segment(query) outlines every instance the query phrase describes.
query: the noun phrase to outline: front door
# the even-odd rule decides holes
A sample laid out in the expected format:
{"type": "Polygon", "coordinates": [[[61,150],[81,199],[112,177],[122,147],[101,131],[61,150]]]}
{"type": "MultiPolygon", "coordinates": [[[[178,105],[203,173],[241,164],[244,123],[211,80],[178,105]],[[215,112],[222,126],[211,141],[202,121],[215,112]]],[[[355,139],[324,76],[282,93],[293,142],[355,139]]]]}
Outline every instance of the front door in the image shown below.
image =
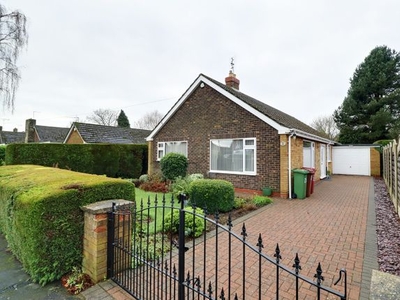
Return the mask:
{"type": "Polygon", "coordinates": [[[320,150],[320,167],[321,165],[320,172],[320,177],[321,179],[326,177],[326,169],[327,165],[326,152],[326,145],[322,145],[321,143],[320,150]]]}

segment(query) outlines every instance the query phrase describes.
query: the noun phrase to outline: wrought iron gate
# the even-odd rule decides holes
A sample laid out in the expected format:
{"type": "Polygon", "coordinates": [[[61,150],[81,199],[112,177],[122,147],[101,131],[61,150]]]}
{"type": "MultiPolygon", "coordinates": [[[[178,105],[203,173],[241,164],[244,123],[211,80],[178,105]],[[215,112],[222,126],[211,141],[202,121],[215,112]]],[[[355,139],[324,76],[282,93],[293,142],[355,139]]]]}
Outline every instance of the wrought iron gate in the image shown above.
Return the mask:
{"type": "Polygon", "coordinates": [[[135,205],[132,211],[121,211],[114,205],[108,219],[108,276],[136,299],[180,299],[301,299],[305,298],[327,299],[328,295],[347,300],[347,274],[345,269],[340,270],[335,285],[342,281],[342,292],[337,291],[328,286],[323,285],[324,278],[321,263],[317,267],[313,279],[300,274],[302,270],[300,257],[296,254],[291,268],[283,264],[279,245],[276,245],[273,257],[263,253],[264,241],[260,233],[254,242],[255,246],[250,243],[245,224],[235,233],[230,216],[225,227],[220,222],[220,217],[218,213],[212,218],[206,216],[206,212],[192,207],[185,207],[183,197],[177,204],[173,198],[168,202],[165,197],[160,201],[142,201],[137,209],[135,205]],[[170,218],[175,214],[178,218],[170,218]],[[196,233],[201,232],[199,237],[196,233]]]}

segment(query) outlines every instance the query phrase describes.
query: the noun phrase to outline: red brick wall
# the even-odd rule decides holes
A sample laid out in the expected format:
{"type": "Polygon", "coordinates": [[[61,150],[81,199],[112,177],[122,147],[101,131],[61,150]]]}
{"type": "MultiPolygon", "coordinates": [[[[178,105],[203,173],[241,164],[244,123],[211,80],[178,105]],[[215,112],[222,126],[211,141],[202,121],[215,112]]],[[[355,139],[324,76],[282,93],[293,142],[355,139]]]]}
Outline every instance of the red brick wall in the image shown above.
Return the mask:
{"type": "Polygon", "coordinates": [[[156,160],[157,156],[157,142],[174,141],[188,141],[188,159],[189,163],[188,174],[201,173],[207,177],[222,179],[232,182],[236,188],[253,189],[258,190],[265,186],[269,186],[278,192],[280,185],[280,139],[276,130],[206,85],[202,88],[197,88],[182,105],[154,138],[149,165],[159,169],[159,164],[156,160]],[[256,137],[257,151],[257,175],[238,175],[214,173],[209,174],[210,158],[210,139],[239,138],[251,138],[256,137]]]}

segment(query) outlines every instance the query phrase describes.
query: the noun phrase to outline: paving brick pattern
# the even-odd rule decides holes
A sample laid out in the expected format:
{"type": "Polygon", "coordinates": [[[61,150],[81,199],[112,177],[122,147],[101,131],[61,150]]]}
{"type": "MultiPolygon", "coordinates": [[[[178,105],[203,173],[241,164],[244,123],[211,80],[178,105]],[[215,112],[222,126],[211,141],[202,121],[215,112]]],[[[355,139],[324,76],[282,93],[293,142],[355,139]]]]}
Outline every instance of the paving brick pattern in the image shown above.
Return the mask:
{"type": "MultiPolygon", "coordinates": [[[[234,223],[233,231],[240,235],[242,224],[245,223],[248,235],[247,240],[255,246],[260,232],[262,236],[264,245],[263,252],[273,256],[277,243],[279,243],[283,263],[291,268],[296,252],[299,256],[302,268],[301,274],[312,278],[320,261],[325,279],[324,284],[338,290],[343,290],[341,285],[333,287],[333,283],[338,277],[340,268],[346,268],[348,275],[348,299],[362,299],[368,295],[364,286],[362,292],[362,281],[369,281],[370,272],[363,272],[364,253],[366,244],[366,236],[369,194],[373,183],[371,177],[351,176],[333,176],[332,179],[323,181],[317,184],[311,197],[301,200],[275,199],[273,204],[246,216],[234,223]]],[[[108,281],[102,284],[106,287],[99,285],[86,291],[84,295],[87,299],[132,299],[112,282],[108,281]],[[96,292],[96,298],[91,297],[96,292]]],[[[294,299],[293,280],[281,282],[280,288],[280,299],[294,299]]],[[[268,299],[274,298],[274,275],[264,274],[265,279],[270,282],[270,287],[264,289],[263,295],[268,299]]],[[[301,299],[315,299],[315,288],[305,286],[302,290],[301,299]]],[[[246,260],[246,270],[256,269],[257,260],[250,255],[246,260]]],[[[226,253],[226,244],[220,239],[219,253],[226,253]]],[[[331,299],[335,297],[326,297],[322,299],[331,299]]]]}

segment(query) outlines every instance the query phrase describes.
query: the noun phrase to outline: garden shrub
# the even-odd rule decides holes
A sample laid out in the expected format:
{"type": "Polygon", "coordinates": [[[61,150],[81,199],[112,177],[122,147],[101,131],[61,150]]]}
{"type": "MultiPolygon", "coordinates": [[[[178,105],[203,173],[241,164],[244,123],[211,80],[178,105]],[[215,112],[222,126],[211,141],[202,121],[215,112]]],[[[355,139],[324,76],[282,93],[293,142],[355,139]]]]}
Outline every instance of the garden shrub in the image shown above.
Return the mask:
{"type": "Polygon", "coordinates": [[[234,189],[233,184],[229,182],[224,180],[212,179],[205,179],[201,180],[197,180],[190,183],[190,202],[195,205],[202,208],[206,208],[208,213],[223,212],[227,212],[232,210],[234,202],[234,189]]]}
{"type": "Polygon", "coordinates": [[[185,177],[187,173],[188,162],[186,157],[182,154],[176,153],[167,153],[160,161],[160,165],[161,171],[164,177],[169,180],[173,180],[178,177],[185,177]]]}
{"type": "Polygon", "coordinates": [[[264,196],[260,196],[258,195],[254,197],[252,201],[258,207],[264,206],[273,202],[271,198],[264,196]]]}
{"type": "MultiPolygon", "coordinates": [[[[202,234],[205,228],[204,225],[204,218],[197,216],[199,215],[204,216],[204,213],[202,209],[198,208],[195,209],[188,207],[185,214],[185,236],[198,237],[202,234]]],[[[178,233],[179,229],[179,209],[174,209],[173,211],[168,213],[165,217],[164,221],[164,225],[165,231],[173,234],[178,233]]]]}
{"type": "Polygon", "coordinates": [[[4,233],[11,251],[21,262],[24,268],[34,281],[43,284],[56,280],[82,262],[84,220],[81,207],[94,202],[109,199],[119,199],[134,200],[135,194],[134,185],[126,180],[108,178],[104,176],[92,175],[54,168],[30,165],[14,165],[0,167],[0,231],[4,233]]]}
{"type": "Polygon", "coordinates": [[[238,209],[243,207],[246,203],[247,202],[246,199],[238,197],[235,197],[233,207],[234,209],[238,209]]]}
{"type": "Polygon", "coordinates": [[[149,179],[147,174],[144,174],[139,177],[139,182],[143,183],[148,181],[149,179]]]}
{"type": "Polygon", "coordinates": [[[169,187],[167,183],[160,172],[156,172],[154,173],[153,173],[149,176],[141,176],[142,180],[144,180],[145,181],[140,184],[139,188],[145,191],[156,192],[166,193],[169,192],[169,187]]]}
{"type": "Polygon", "coordinates": [[[171,186],[171,190],[174,196],[177,197],[181,194],[185,194],[188,198],[190,194],[190,183],[196,180],[202,179],[205,177],[201,174],[192,174],[183,178],[181,177],[176,177],[171,186]]]}

